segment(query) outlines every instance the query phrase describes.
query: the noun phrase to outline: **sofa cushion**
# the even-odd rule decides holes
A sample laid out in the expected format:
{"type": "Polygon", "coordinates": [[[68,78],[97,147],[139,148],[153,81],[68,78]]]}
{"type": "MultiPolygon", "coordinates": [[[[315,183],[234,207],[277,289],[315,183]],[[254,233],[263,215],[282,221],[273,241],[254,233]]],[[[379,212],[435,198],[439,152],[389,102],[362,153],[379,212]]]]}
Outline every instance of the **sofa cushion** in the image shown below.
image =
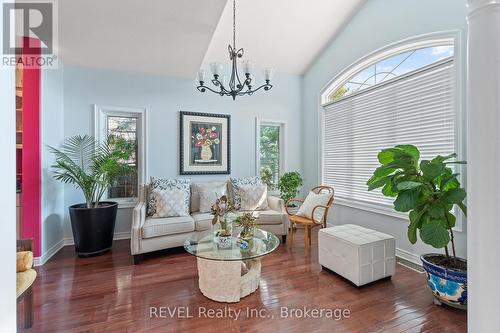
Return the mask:
{"type": "Polygon", "coordinates": [[[148,218],[146,219],[142,228],[142,238],[150,238],[163,236],[182,233],[190,232],[194,231],[195,222],[191,216],[183,216],[181,217],[153,218],[148,218]]]}
{"type": "MultiPolygon", "coordinates": [[[[223,195],[227,195],[227,182],[206,182],[204,183],[193,183],[191,187],[191,212],[196,212],[200,211],[200,191],[209,191],[215,194],[216,192],[219,197],[223,195]]],[[[212,206],[215,202],[215,200],[208,205],[210,205],[207,211],[205,202],[204,208],[202,212],[209,212],[212,206]]],[[[210,198],[206,199],[210,201],[210,198]]]]}
{"type": "Polygon", "coordinates": [[[152,194],[154,190],[180,190],[186,193],[185,203],[187,207],[189,207],[190,187],[190,179],[162,179],[151,177],[149,186],[150,194],[148,200],[148,211],[147,209],[148,216],[152,216],[156,211],[156,202],[151,194],[152,194]]]}
{"type": "Polygon", "coordinates": [[[264,225],[278,225],[283,223],[283,216],[284,214],[280,212],[272,210],[261,210],[263,211],[258,211],[254,212],[254,214],[257,218],[257,224],[264,225]]]}
{"type": "Polygon", "coordinates": [[[214,215],[207,213],[196,212],[192,214],[192,216],[195,222],[195,230],[198,231],[202,231],[211,229],[212,225],[212,222],[214,215]]]}
{"type": "Polygon", "coordinates": [[[235,193],[241,198],[241,210],[247,210],[251,211],[258,210],[264,210],[268,208],[267,195],[267,185],[261,184],[263,185],[242,185],[235,189],[235,193]]]}

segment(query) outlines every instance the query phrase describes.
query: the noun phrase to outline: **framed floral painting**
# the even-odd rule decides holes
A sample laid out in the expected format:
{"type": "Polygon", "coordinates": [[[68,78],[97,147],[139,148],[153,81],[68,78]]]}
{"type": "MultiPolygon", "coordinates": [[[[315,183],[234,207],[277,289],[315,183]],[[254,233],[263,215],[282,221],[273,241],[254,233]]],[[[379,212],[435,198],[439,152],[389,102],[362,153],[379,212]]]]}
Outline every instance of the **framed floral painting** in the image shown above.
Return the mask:
{"type": "Polygon", "coordinates": [[[187,112],[181,111],[180,114],[180,175],[187,175],[218,174],[230,174],[230,115],[225,115],[187,112]]]}

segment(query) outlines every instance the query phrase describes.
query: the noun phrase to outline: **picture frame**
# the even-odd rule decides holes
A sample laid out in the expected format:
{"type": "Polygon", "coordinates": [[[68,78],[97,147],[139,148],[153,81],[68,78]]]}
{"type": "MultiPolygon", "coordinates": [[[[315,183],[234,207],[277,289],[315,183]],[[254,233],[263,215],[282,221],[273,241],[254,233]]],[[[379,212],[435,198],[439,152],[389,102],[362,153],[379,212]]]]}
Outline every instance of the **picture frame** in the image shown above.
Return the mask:
{"type": "Polygon", "coordinates": [[[194,112],[180,111],[180,175],[201,175],[230,174],[231,168],[231,144],[230,146],[231,132],[230,115],[194,112]]]}

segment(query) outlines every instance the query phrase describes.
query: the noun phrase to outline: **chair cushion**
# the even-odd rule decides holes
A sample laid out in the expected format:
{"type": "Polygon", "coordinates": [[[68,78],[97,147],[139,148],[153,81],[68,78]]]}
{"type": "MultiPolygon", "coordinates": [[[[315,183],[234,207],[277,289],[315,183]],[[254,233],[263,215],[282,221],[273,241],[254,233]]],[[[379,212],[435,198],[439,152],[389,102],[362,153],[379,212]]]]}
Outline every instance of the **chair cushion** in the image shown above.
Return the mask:
{"type": "Polygon", "coordinates": [[[206,213],[210,212],[212,206],[215,202],[217,196],[227,195],[227,182],[206,182],[204,183],[193,183],[191,187],[191,212],[202,212],[206,213]],[[205,192],[203,194],[204,198],[202,203],[201,192],[205,192]]]}
{"type": "Polygon", "coordinates": [[[253,214],[257,217],[257,224],[264,225],[278,225],[283,223],[283,214],[277,211],[271,210],[263,210],[261,211],[257,211],[253,214]]]}
{"type": "Polygon", "coordinates": [[[195,222],[195,229],[196,231],[200,231],[209,230],[212,226],[212,220],[214,215],[213,215],[209,213],[203,213],[199,212],[197,213],[193,213],[192,216],[195,222]]]}
{"type": "Polygon", "coordinates": [[[37,274],[35,270],[33,269],[29,269],[27,270],[22,272],[16,273],[16,297],[18,297],[32,285],[36,278],[37,274]]]}
{"type": "Polygon", "coordinates": [[[321,205],[326,206],[330,200],[333,194],[327,193],[321,193],[317,194],[312,191],[310,191],[303,203],[300,207],[296,215],[301,216],[308,218],[312,218],[312,214],[315,207],[321,205]]]}
{"type": "Polygon", "coordinates": [[[194,231],[195,222],[191,216],[184,216],[180,217],[154,218],[148,218],[146,219],[142,228],[142,238],[150,238],[163,236],[182,233],[190,232],[194,231]]]}
{"type": "Polygon", "coordinates": [[[29,251],[21,251],[16,253],[17,260],[16,261],[16,272],[22,272],[31,269],[33,265],[33,252],[29,251]]]}

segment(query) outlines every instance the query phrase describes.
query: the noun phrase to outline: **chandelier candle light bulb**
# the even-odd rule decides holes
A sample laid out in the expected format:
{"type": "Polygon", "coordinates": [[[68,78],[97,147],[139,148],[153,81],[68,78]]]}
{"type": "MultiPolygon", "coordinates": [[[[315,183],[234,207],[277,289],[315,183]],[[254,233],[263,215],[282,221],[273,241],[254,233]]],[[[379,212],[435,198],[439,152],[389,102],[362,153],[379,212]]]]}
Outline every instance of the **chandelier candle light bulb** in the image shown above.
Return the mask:
{"type": "Polygon", "coordinates": [[[262,88],[266,91],[270,90],[273,87],[270,83],[273,71],[271,68],[266,68],[264,72],[265,76],[265,83],[255,88],[253,86],[255,80],[251,75],[253,71],[253,63],[247,60],[242,62],[242,67],[244,74],[241,78],[238,69],[237,59],[243,57],[244,52],[243,48],[237,49],[236,46],[236,24],[236,0],[233,0],[233,44],[228,45],[229,58],[231,62],[231,72],[228,83],[224,76],[219,80],[224,68],[220,62],[214,62],[210,64],[213,77],[211,81],[214,86],[212,88],[205,85],[205,76],[201,69],[198,73],[199,86],[196,88],[203,93],[208,90],[221,96],[231,96],[234,101],[237,96],[250,95],[262,88]]]}
{"type": "Polygon", "coordinates": [[[272,78],[274,74],[274,72],[273,68],[267,67],[264,69],[264,73],[265,79],[266,81],[270,81],[272,78]]]}
{"type": "Polygon", "coordinates": [[[200,69],[198,72],[198,74],[197,78],[199,82],[205,82],[206,74],[204,69],[200,69]]]}

